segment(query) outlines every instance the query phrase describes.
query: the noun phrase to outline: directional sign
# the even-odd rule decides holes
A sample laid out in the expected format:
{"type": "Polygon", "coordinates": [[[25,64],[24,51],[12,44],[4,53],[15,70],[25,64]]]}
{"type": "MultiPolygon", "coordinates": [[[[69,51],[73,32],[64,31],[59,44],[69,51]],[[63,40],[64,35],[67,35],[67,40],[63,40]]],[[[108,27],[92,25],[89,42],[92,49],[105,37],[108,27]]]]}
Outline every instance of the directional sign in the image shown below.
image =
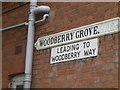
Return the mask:
{"type": "Polygon", "coordinates": [[[73,60],[86,58],[91,57],[97,56],[98,54],[98,38],[93,39],[80,42],[69,44],[53,48],[51,50],[50,64],[52,64],[62,62],[69,61],[73,60]]]}
{"type": "Polygon", "coordinates": [[[119,26],[119,18],[117,18],[119,17],[107,20],[100,22],[99,22],[92,24],[80,27],[65,31],[58,33],[43,37],[38,38],[37,42],[35,44],[36,49],[38,50],[52,47],[59,45],[66,44],[82,40],[89,39],[95,37],[97,37],[108,34],[117,33],[119,31],[120,31],[118,28],[119,26]]]}

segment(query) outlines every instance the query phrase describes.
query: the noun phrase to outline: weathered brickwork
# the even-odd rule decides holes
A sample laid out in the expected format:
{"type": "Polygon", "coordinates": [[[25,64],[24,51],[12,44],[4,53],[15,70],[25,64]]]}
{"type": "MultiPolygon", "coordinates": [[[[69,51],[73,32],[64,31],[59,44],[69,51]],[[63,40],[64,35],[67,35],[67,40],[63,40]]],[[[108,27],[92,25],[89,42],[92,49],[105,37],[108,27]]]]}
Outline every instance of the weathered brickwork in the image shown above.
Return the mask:
{"type": "MultiPolygon", "coordinates": [[[[32,88],[49,88],[53,87],[56,88],[102,88],[117,88],[118,86],[118,78],[119,50],[120,44],[118,40],[119,40],[120,33],[115,33],[117,34],[112,34],[99,37],[99,47],[98,56],[96,57],[89,58],[78,60],[60,63],[54,64],[50,64],[50,62],[51,48],[40,50],[39,51],[34,48],[33,59],[33,65],[32,88]]],[[[105,20],[107,20],[115,17],[119,17],[120,13],[119,12],[120,3],[110,2],[46,2],[42,3],[38,2],[38,5],[47,5],[51,7],[50,18],[49,16],[48,20],[43,23],[39,23],[35,25],[36,30],[35,31],[35,40],[36,42],[37,38],[49,35],[68,30],[82,26],[105,20]]],[[[13,28],[13,29],[5,31],[3,31],[3,88],[7,88],[10,81],[11,77],[20,73],[24,73],[24,66],[25,56],[26,46],[27,30],[27,26],[23,26],[21,27],[13,28]],[[21,50],[18,49],[23,49],[21,50]]],[[[29,4],[30,3],[19,3],[15,2],[18,4],[12,3],[3,3],[3,28],[24,22],[26,22],[28,18],[29,4]]]]}

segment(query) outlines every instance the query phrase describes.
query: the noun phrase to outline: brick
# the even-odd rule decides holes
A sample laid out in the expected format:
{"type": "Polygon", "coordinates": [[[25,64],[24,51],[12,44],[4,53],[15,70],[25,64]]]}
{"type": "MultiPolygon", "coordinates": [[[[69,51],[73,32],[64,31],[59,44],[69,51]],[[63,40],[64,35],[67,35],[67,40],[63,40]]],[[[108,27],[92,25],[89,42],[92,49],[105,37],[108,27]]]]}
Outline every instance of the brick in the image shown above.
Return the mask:
{"type": "Polygon", "coordinates": [[[51,83],[51,79],[49,78],[45,78],[47,79],[41,79],[37,82],[39,83],[43,83],[41,84],[47,83],[51,83]]]}
{"type": "Polygon", "coordinates": [[[75,72],[75,70],[66,70],[58,72],[58,75],[63,75],[74,74],[75,72]]]}
{"type": "MultiPolygon", "coordinates": [[[[106,48],[105,47],[100,45],[102,47],[99,47],[99,51],[100,53],[104,53],[106,48]]],[[[101,43],[102,45],[104,44],[102,43],[101,43]]]]}
{"type": "Polygon", "coordinates": [[[105,49],[107,51],[109,51],[113,49],[112,46],[106,46],[105,49]]]}
{"type": "Polygon", "coordinates": [[[49,66],[46,62],[45,64],[41,64],[35,65],[34,64],[33,69],[40,69],[45,68],[49,66]]]}
{"type": "Polygon", "coordinates": [[[93,88],[99,88],[103,87],[103,83],[95,83],[93,86],[93,88]]]}
{"type": "Polygon", "coordinates": [[[57,83],[61,82],[65,82],[63,81],[67,80],[67,76],[59,76],[54,79],[52,79],[52,82],[59,82],[57,83]]]}
{"type": "MultiPolygon", "coordinates": [[[[54,64],[50,65],[50,62],[51,48],[37,51],[34,47],[33,58],[33,63],[32,70],[33,68],[32,87],[35,88],[94,88],[109,87],[109,88],[113,87],[117,87],[118,81],[117,83],[118,75],[118,50],[119,44],[118,39],[119,35],[117,32],[116,34],[101,36],[103,37],[99,37],[99,47],[98,56],[96,57],[87,58],[79,60],[71,61],[70,62],[54,64]]],[[[90,24],[109,19],[119,16],[118,12],[119,8],[118,3],[110,2],[68,2],[38,2],[38,5],[47,5],[51,7],[51,11],[53,11],[52,15],[49,19],[42,23],[39,23],[35,25],[35,41],[40,37],[46,36],[75,28],[90,24]]],[[[3,32],[3,63],[3,77],[4,81],[3,87],[8,87],[8,82],[10,82],[8,79],[8,75],[12,75],[18,73],[24,72],[25,54],[26,48],[27,30],[27,26],[22,26],[24,27],[18,27],[10,30],[4,31],[3,32]],[[14,51],[16,46],[20,46],[21,45],[22,46],[22,50],[21,54],[18,54],[16,56],[14,51]],[[12,72],[11,70],[12,67],[12,72]]],[[[27,21],[28,19],[29,4],[26,2],[20,3],[16,3],[18,4],[6,2],[3,6],[3,12],[5,12],[3,15],[3,27],[11,26],[12,25],[27,21]],[[20,7],[15,9],[12,9],[16,7],[20,7]],[[26,4],[22,6],[19,6],[23,4],[26,4]],[[7,13],[8,10],[12,10],[8,12],[7,13]]],[[[37,20],[41,18],[43,17],[38,17],[37,20]]]]}
{"type": "Polygon", "coordinates": [[[115,55],[115,51],[113,52],[107,52],[107,54],[103,53],[102,52],[101,57],[105,58],[106,57],[111,57],[115,55]]]}
{"type": "Polygon", "coordinates": [[[113,49],[115,49],[115,50],[119,48],[120,46],[120,45],[116,44],[117,45],[113,45],[113,49]]]}
{"type": "Polygon", "coordinates": [[[111,11],[111,9],[106,11],[105,15],[109,15],[113,13],[117,13],[118,11],[118,7],[114,7],[111,11]]]}
{"type": "Polygon", "coordinates": [[[111,87],[109,88],[113,87],[112,88],[118,87],[118,82],[117,81],[114,81],[110,82],[105,82],[103,86],[105,88],[111,87]]]}
{"type": "Polygon", "coordinates": [[[41,79],[49,77],[48,76],[48,75],[43,73],[39,74],[35,74],[34,72],[32,73],[36,75],[33,75],[33,78],[34,82],[36,81],[34,79],[41,79]]]}
{"type": "Polygon", "coordinates": [[[112,2],[110,3],[105,4],[107,5],[103,5],[103,6],[98,8],[98,11],[101,11],[107,9],[105,10],[112,8],[116,6],[116,3],[112,2]]]}
{"type": "Polygon", "coordinates": [[[100,6],[105,5],[111,2],[95,2],[94,5],[94,7],[102,7],[100,6]]]}
{"type": "Polygon", "coordinates": [[[40,70],[39,73],[47,73],[52,71],[52,68],[47,68],[40,70]]]}
{"type": "Polygon", "coordinates": [[[66,65],[62,65],[57,67],[59,71],[62,70],[70,69],[74,68],[74,65],[72,64],[68,64],[66,65]]]}
{"type": "Polygon", "coordinates": [[[62,81],[63,86],[66,86],[64,87],[69,86],[71,89],[72,85],[74,85],[75,81],[76,80],[68,80],[63,82],[62,81]]]}
{"type": "Polygon", "coordinates": [[[118,80],[118,75],[105,75],[107,76],[100,77],[100,82],[110,81],[117,80],[118,80]]]}
{"type": "Polygon", "coordinates": [[[106,42],[105,40],[105,45],[110,45],[114,43],[114,40],[107,40],[106,42]]]}

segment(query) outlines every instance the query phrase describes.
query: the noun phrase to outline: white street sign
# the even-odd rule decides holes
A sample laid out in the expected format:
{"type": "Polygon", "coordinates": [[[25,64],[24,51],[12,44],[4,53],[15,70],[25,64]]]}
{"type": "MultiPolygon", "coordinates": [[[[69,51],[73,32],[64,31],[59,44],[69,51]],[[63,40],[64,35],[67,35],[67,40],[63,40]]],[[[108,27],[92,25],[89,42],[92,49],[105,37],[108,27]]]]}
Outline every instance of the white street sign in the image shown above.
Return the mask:
{"type": "Polygon", "coordinates": [[[116,33],[120,31],[118,28],[119,26],[119,17],[111,19],[96,23],[80,27],[65,31],[55,34],[43,37],[38,38],[38,39],[35,44],[36,49],[38,50],[52,47],[56,46],[70,43],[82,40],[89,39],[95,37],[103,36],[103,35],[116,33]]]}
{"type": "Polygon", "coordinates": [[[88,40],[80,42],[69,44],[53,48],[51,50],[50,64],[52,64],[62,62],[73,60],[86,58],[91,57],[97,56],[98,54],[98,38],[96,38],[94,39],[88,40]]]}

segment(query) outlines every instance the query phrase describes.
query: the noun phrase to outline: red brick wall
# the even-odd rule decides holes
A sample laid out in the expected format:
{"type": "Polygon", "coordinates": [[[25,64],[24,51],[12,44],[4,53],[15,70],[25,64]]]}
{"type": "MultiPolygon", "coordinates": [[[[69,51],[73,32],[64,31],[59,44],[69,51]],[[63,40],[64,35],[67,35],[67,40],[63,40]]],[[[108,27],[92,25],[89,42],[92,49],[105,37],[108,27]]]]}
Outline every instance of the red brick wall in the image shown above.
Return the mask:
{"type": "MultiPolygon", "coordinates": [[[[118,87],[118,46],[119,48],[118,39],[120,33],[116,33],[116,34],[107,35],[100,37],[99,38],[99,52],[98,56],[93,58],[89,58],[67,62],[66,62],[50,65],[50,60],[51,48],[37,51],[34,47],[33,66],[32,88],[50,88],[48,87],[65,88],[67,87],[72,88],[87,88],[114,87],[118,87]]],[[[35,37],[35,41],[36,41],[38,37],[46,36],[49,35],[67,30],[82,26],[109,19],[120,16],[119,15],[118,10],[119,5],[118,3],[110,2],[70,2],[72,3],[64,2],[60,3],[60,2],[48,2],[44,3],[38,3],[38,5],[47,5],[51,7],[51,10],[49,19],[45,22],[36,24],[35,37]]],[[[7,85],[9,81],[8,79],[9,79],[8,75],[12,75],[24,72],[24,65],[25,53],[26,41],[27,27],[22,26],[24,27],[20,27],[5,31],[3,31],[3,87],[7,87],[7,85]],[[19,48],[23,48],[20,51],[19,48]]],[[[5,27],[26,21],[27,22],[29,6],[28,8],[29,3],[21,3],[25,5],[20,6],[21,4],[17,6],[11,5],[9,3],[5,4],[11,6],[11,7],[8,11],[7,9],[3,10],[3,27],[5,27]],[[15,7],[19,7],[15,9],[14,9],[10,11],[9,10],[15,7]]],[[[3,6],[4,8],[4,3],[3,6]]]]}
{"type": "MultiPolygon", "coordinates": [[[[3,54],[3,77],[2,75],[3,83],[3,88],[7,88],[11,78],[12,78],[12,76],[19,74],[24,72],[24,65],[26,45],[27,27],[25,26],[21,26],[23,27],[19,27],[4,31],[3,30],[2,37],[3,43],[2,41],[3,48],[2,46],[3,52],[2,50],[3,54]]],[[[3,2],[5,3],[2,3],[3,7],[3,28],[6,27],[17,24],[27,21],[28,16],[29,4],[25,3],[26,4],[22,3],[17,3],[19,2],[13,3],[11,2],[7,3],[3,2]]]]}

